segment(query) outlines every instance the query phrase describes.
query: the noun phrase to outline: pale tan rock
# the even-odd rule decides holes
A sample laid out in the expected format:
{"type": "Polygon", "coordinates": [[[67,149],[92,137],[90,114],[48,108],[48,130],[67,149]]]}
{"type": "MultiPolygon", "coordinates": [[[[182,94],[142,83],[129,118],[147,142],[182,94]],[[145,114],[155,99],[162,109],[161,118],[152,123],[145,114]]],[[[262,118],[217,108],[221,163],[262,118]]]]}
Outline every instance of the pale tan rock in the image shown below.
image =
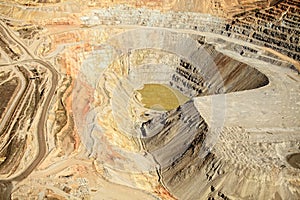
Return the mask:
{"type": "Polygon", "coordinates": [[[28,199],[212,199],[299,199],[300,192],[299,171],[300,139],[299,36],[299,5],[297,0],[279,1],[176,1],[172,0],[126,1],[75,1],[3,1],[0,5],[1,20],[0,25],[0,66],[0,86],[5,86],[15,77],[19,85],[14,91],[4,90],[3,94],[11,93],[10,97],[0,96],[2,114],[0,128],[0,198],[28,199]],[[148,106],[143,88],[156,85],[148,93],[159,93],[148,106]],[[161,101],[162,87],[175,94],[161,101]],[[168,104],[174,97],[177,102],[168,104]]]}

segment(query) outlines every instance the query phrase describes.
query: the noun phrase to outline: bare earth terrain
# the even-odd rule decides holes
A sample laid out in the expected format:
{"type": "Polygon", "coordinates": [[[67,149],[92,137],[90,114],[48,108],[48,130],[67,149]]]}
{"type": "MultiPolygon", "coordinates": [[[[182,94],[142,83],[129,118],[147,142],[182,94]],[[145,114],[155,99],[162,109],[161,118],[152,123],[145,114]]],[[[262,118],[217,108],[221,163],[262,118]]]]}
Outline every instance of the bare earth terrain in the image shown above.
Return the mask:
{"type": "Polygon", "coordinates": [[[86,0],[1,0],[0,5],[0,200],[47,199],[136,199],[231,200],[300,199],[300,11],[300,0],[210,0],[199,1],[193,0],[180,1],[170,0],[86,0]]]}

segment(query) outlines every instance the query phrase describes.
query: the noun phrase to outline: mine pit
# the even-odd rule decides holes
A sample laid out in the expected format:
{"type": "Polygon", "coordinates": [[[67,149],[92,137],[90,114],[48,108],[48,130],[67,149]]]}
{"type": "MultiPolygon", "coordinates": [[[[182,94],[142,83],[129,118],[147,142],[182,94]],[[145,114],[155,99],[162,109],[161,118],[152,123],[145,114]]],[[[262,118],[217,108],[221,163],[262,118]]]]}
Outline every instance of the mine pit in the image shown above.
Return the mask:
{"type": "Polygon", "coordinates": [[[207,1],[143,0],[135,1],[113,0],[1,0],[0,5],[0,199],[97,199],[194,200],[287,199],[300,200],[300,155],[299,151],[300,107],[300,84],[299,0],[277,0],[207,1]]]}

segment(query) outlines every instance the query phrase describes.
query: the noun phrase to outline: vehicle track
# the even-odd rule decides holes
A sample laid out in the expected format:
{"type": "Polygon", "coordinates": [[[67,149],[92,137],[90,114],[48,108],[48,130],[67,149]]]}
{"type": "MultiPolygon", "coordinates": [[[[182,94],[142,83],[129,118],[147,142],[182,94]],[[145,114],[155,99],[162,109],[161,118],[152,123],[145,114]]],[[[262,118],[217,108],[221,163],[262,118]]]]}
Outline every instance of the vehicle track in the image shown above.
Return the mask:
{"type": "MultiPolygon", "coordinates": [[[[39,148],[38,154],[37,155],[33,162],[28,165],[27,169],[20,174],[14,177],[7,180],[0,180],[0,199],[10,199],[13,186],[12,187],[12,182],[16,181],[18,182],[24,179],[37,167],[44,157],[46,153],[46,146],[45,135],[46,129],[45,125],[48,113],[48,109],[56,90],[58,79],[58,73],[55,69],[51,64],[36,57],[26,47],[23,43],[16,38],[4,24],[1,20],[0,24],[6,32],[11,38],[13,40],[26,52],[28,56],[32,58],[26,60],[15,62],[21,64],[31,62],[35,62],[43,66],[48,69],[51,73],[52,78],[51,83],[52,84],[47,97],[44,102],[42,110],[37,127],[37,137],[39,148]]],[[[8,64],[0,64],[0,66],[5,66],[14,64],[13,62],[8,64]]]]}

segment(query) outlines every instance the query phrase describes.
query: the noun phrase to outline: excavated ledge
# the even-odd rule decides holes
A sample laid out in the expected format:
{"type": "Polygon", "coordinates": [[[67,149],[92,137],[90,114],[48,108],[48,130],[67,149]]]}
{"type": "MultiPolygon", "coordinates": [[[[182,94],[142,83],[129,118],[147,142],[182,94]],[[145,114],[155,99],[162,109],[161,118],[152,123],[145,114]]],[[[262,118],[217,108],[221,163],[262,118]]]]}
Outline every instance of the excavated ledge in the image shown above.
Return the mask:
{"type": "MultiPolygon", "coordinates": [[[[210,128],[195,105],[193,98],[255,89],[266,85],[270,82],[265,75],[256,69],[223,54],[217,51],[213,45],[201,44],[187,35],[164,30],[150,29],[141,29],[126,32],[119,36],[111,39],[107,46],[107,50],[111,46],[122,51],[113,52],[119,54],[102,74],[98,81],[96,93],[99,98],[95,102],[95,114],[97,121],[93,122],[105,132],[99,133],[95,132],[91,135],[103,134],[108,138],[115,138],[109,142],[117,148],[119,153],[124,151],[140,156],[140,151],[145,151],[151,154],[155,162],[145,168],[154,170],[153,166],[158,164],[163,168],[170,166],[184,155],[191,145],[200,146],[205,142],[207,133],[210,128]],[[142,100],[143,96],[138,92],[147,84],[165,85],[170,88],[179,92],[191,100],[185,101],[177,100],[182,104],[171,110],[166,109],[156,110],[143,105],[142,100]],[[161,38],[156,42],[150,42],[149,38],[161,38]],[[128,38],[135,38],[135,40],[128,40],[128,38]]],[[[93,148],[97,149],[97,137],[93,137],[95,142],[93,148]]],[[[97,76],[97,74],[89,74],[89,76],[97,76]]],[[[159,102],[155,103],[163,107],[159,102]]],[[[137,171],[142,170],[137,167],[137,171]]]]}
{"type": "MultiPolygon", "coordinates": [[[[264,69],[262,63],[258,64],[240,61],[238,56],[230,56],[226,53],[221,53],[221,47],[216,48],[215,44],[201,43],[186,34],[178,33],[166,30],[150,29],[138,29],[131,31],[125,32],[110,39],[106,45],[104,51],[115,55],[109,66],[99,76],[97,73],[91,74],[86,71],[81,71],[92,80],[96,80],[96,99],[94,103],[95,108],[92,114],[96,120],[92,122],[99,128],[85,132],[84,137],[90,134],[93,139],[93,145],[86,147],[98,155],[98,160],[106,163],[110,170],[115,169],[125,172],[129,170],[130,173],[149,172],[154,172],[159,169],[161,176],[161,181],[170,192],[180,199],[184,198],[195,199],[200,195],[210,197],[217,195],[226,196],[231,183],[222,190],[215,185],[209,183],[215,180],[217,184],[222,184],[224,173],[229,180],[230,173],[236,173],[236,166],[239,162],[232,158],[222,157],[220,152],[230,152],[228,144],[223,144],[219,137],[230,137],[230,127],[219,127],[223,123],[228,124],[232,123],[231,114],[226,110],[220,110],[229,103],[227,99],[245,94],[256,93],[270,90],[274,85],[269,78],[273,79],[274,73],[264,69]],[[158,101],[152,103],[162,107],[158,109],[149,107],[143,104],[143,95],[141,91],[146,85],[156,85],[170,88],[170,91],[174,90],[174,97],[179,91],[187,100],[178,100],[179,106],[173,109],[164,108],[163,104],[158,101]],[[107,158],[116,154],[120,155],[118,160],[107,160],[107,158]],[[201,185],[201,180],[204,184],[201,190],[196,190],[196,183],[201,185]],[[210,121],[211,116],[215,120],[219,120],[219,125],[210,121]],[[99,144],[104,142],[107,146],[100,149],[99,144]],[[211,188],[215,188],[213,193],[208,193],[211,188]],[[228,150],[217,150],[222,147],[228,150]],[[151,38],[159,38],[159,40],[151,40],[151,38]],[[205,104],[211,98],[212,102],[205,104]],[[185,188],[190,188],[187,192],[185,188]]],[[[261,161],[253,159],[253,167],[248,167],[241,162],[241,168],[254,176],[255,170],[261,161]]],[[[126,179],[126,185],[135,184],[123,174],[121,178],[126,179]]],[[[266,173],[266,181],[273,180],[274,175],[266,173]]],[[[265,173],[265,166],[261,165],[260,173],[265,173]]],[[[236,196],[240,192],[231,192],[230,196],[236,196]]],[[[250,183],[246,177],[243,187],[250,183]]],[[[253,144],[249,146],[250,150],[257,147],[253,144]]],[[[280,167],[277,162],[274,167],[280,167]]],[[[252,103],[245,101],[247,105],[252,103]]],[[[232,175],[234,180],[238,178],[232,175]]],[[[272,190],[277,191],[276,186],[272,190]]],[[[157,90],[152,92],[161,92],[157,90]]]]}
{"type": "Polygon", "coordinates": [[[0,4],[0,55],[1,64],[0,81],[0,119],[0,199],[24,199],[28,198],[53,199],[202,199],[206,200],[227,199],[299,199],[300,141],[299,37],[299,0],[273,1],[194,1],[158,1],[90,0],[86,1],[54,0],[5,1],[0,4]]]}

